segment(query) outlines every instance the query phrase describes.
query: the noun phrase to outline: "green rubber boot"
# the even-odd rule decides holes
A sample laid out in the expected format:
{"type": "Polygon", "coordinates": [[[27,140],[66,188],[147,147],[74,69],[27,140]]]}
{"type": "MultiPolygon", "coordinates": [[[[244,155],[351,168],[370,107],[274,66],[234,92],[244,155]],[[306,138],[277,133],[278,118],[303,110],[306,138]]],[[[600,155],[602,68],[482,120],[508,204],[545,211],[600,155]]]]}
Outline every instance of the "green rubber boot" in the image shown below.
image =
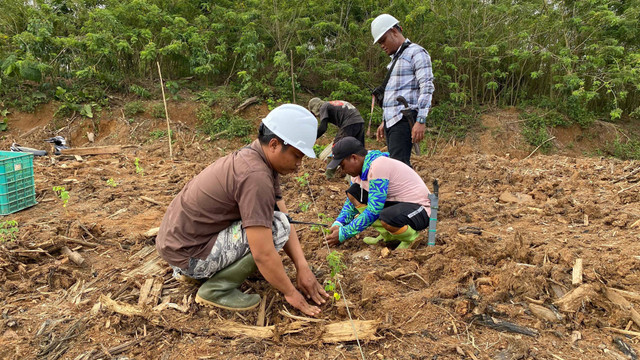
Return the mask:
{"type": "Polygon", "coordinates": [[[419,236],[419,232],[413,229],[409,226],[408,225],[406,229],[403,233],[392,235],[392,240],[398,240],[401,242],[400,243],[396,249],[405,249],[409,248],[412,242],[419,236]]]}
{"type": "Polygon", "coordinates": [[[377,220],[370,226],[373,227],[377,232],[378,230],[379,234],[377,237],[364,237],[363,242],[369,245],[373,245],[377,244],[380,240],[388,241],[392,240],[392,234],[389,233],[382,225],[380,221],[381,220],[377,220]]]}
{"type": "Polygon", "coordinates": [[[238,289],[247,277],[256,271],[257,268],[251,252],[232,264],[218,272],[200,286],[195,299],[196,303],[206,306],[213,306],[235,311],[241,311],[253,309],[260,303],[260,295],[256,294],[245,294],[238,289]]]}

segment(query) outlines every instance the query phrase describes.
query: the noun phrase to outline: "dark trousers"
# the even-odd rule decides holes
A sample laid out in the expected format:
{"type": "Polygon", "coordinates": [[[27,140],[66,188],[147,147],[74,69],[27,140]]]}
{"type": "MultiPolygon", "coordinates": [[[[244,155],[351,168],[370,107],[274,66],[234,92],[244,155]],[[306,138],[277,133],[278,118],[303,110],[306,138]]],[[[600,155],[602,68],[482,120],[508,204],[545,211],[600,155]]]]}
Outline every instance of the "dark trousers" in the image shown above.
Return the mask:
{"type": "Polygon", "coordinates": [[[364,123],[357,123],[340,128],[335,137],[333,143],[337,143],[342,138],[350,136],[355,138],[361,142],[364,147],[365,145],[365,138],[364,123]]]}
{"type": "Polygon", "coordinates": [[[410,160],[412,148],[411,129],[407,116],[403,116],[401,120],[389,128],[386,125],[386,121],[384,128],[387,146],[391,158],[401,161],[411,167],[411,163],[410,160]]]}

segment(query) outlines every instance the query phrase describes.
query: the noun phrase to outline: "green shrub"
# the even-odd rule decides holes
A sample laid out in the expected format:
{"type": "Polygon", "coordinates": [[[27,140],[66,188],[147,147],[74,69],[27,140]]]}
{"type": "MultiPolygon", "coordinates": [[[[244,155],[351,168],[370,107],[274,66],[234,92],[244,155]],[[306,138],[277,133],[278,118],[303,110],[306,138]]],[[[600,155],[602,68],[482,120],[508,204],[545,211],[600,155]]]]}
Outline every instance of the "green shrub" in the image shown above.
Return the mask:
{"type": "Polygon", "coordinates": [[[254,130],[251,122],[235,115],[228,115],[225,111],[217,118],[211,108],[203,104],[196,112],[196,116],[201,122],[200,126],[203,132],[209,136],[218,135],[226,138],[243,137],[250,135],[254,130]]]}
{"type": "Polygon", "coordinates": [[[125,115],[131,117],[141,113],[145,113],[145,108],[141,101],[133,101],[128,103],[124,105],[124,111],[125,115]]]}
{"type": "Polygon", "coordinates": [[[141,86],[133,84],[134,85],[130,85],[129,90],[131,92],[135,94],[139,97],[144,99],[148,99],[151,97],[151,93],[145,88],[141,86]]]}
{"type": "Polygon", "coordinates": [[[164,104],[162,103],[156,103],[151,106],[151,115],[155,118],[165,118],[165,111],[164,104]]]}
{"type": "Polygon", "coordinates": [[[17,235],[19,231],[18,224],[17,220],[9,220],[0,222],[0,243],[9,241],[13,241],[17,239],[17,235]]]}
{"type": "Polygon", "coordinates": [[[620,139],[615,139],[613,143],[609,143],[607,147],[611,149],[610,152],[614,157],[619,158],[623,160],[640,160],[640,140],[628,140],[625,142],[621,142],[620,139]]]}

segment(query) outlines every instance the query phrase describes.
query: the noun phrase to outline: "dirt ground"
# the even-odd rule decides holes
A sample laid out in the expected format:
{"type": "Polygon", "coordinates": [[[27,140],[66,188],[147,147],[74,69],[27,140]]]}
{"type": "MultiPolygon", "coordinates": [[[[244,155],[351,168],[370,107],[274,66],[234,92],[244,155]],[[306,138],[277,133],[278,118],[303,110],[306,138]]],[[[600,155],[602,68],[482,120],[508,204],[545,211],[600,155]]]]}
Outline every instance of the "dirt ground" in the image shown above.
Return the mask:
{"type": "MultiPolygon", "coordinates": [[[[197,131],[194,103],[184,102],[170,105],[175,137],[171,162],[167,137],[155,138],[149,132],[166,128],[165,120],[142,116],[130,123],[117,109],[94,120],[75,118],[52,120],[55,105],[46,105],[34,114],[12,114],[0,145],[6,151],[12,143],[46,149],[43,139],[56,135],[66,136],[72,147],[124,145],[119,153],[107,155],[38,157],[34,164],[37,205],[3,218],[19,222],[17,239],[0,243],[0,358],[11,359],[457,359],[627,359],[639,352],[640,316],[634,307],[640,302],[640,163],[583,155],[609,133],[606,129],[585,137],[580,129],[556,130],[556,154],[543,155],[524,144],[519,135],[517,111],[499,110],[483,116],[484,131],[462,141],[441,139],[430,155],[413,157],[414,167],[430,187],[434,178],[440,182],[440,205],[436,247],[426,246],[426,231],[411,250],[396,250],[364,244],[359,236],[337,247],[347,268],[340,273],[344,299],[323,305],[319,323],[307,320],[258,274],[251,276],[242,289],[262,294],[265,309],[239,313],[200,307],[192,301],[197,287],[176,282],[153,250],[153,237],[144,234],[160,224],[166,207],[188,180],[218,158],[243,145],[242,139],[207,139],[197,131]],[[374,329],[354,342],[349,313],[355,323],[367,324],[374,329]],[[66,207],[51,189],[63,185],[71,196],[66,207]],[[85,258],[81,266],[62,254],[64,246],[85,258]],[[578,258],[583,264],[583,279],[573,279],[578,258]],[[95,143],[88,141],[87,132],[95,133],[95,143]],[[135,158],[144,173],[136,172],[135,158]]],[[[327,182],[321,160],[305,159],[300,173],[283,178],[285,200],[295,220],[319,222],[337,217],[347,184],[339,177],[327,182]],[[308,172],[308,186],[295,179],[308,172]]],[[[309,226],[297,227],[307,259],[321,282],[329,278],[322,233],[309,226]]],[[[263,105],[250,107],[241,115],[257,124],[268,111],[263,105]]],[[[285,255],[284,262],[291,278],[295,280],[295,269],[285,255]]],[[[373,140],[368,148],[381,148],[373,140]]]]}

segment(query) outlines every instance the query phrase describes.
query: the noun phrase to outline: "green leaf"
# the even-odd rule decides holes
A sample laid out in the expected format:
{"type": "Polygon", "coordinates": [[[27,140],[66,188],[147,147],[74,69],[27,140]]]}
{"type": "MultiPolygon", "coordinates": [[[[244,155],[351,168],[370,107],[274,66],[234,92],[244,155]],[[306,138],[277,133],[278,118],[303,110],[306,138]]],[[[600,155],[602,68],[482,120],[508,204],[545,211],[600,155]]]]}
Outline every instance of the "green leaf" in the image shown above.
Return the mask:
{"type": "Polygon", "coordinates": [[[91,104],[84,104],[81,109],[80,112],[80,114],[89,118],[93,118],[93,116],[91,104]]]}
{"type": "Polygon", "coordinates": [[[18,62],[20,69],[20,76],[25,79],[37,82],[40,82],[42,78],[42,74],[36,64],[30,61],[22,61],[18,62]]]}

